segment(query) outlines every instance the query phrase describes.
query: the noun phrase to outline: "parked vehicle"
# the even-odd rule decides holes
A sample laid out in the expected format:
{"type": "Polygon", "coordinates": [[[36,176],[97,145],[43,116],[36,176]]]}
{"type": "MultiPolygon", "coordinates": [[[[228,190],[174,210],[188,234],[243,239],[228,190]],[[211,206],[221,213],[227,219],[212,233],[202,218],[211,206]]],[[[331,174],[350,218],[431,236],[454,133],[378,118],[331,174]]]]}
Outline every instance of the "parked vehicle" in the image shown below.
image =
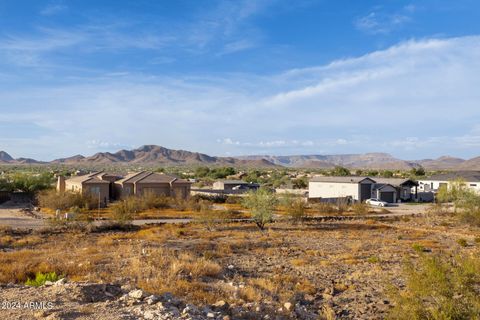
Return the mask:
{"type": "Polygon", "coordinates": [[[373,206],[384,207],[388,205],[388,203],[379,199],[375,198],[370,198],[365,201],[365,203],[370,205],[373,206]]]}

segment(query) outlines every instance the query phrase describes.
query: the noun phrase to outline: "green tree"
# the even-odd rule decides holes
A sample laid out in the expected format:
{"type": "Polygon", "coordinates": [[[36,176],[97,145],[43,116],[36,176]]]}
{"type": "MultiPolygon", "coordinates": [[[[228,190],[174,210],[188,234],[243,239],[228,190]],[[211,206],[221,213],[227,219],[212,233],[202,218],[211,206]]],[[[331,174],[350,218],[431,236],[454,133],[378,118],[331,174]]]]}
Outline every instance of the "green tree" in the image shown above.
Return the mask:
{"type": "Polygon", "coordinates": [[[305,177],[302,177],[295,179],[292,180],[292,184],[294,189],[304,189],[308,187],[308,178],[304,176],[305,177]]]}
{"type": "Polygon", "coordinates": [[[420,168],[412,168],[410,172],[411,175],[414,176],[425,176],[426,173],[424,168],[422,167],[418,167],[420,168]]]}
{"type": "Polygon", "coordinates": [[[341,166],[336,166],[332,173],[335,176],[347,176],[351,175],[350,170],[346,168],[341,166]]]}
{"type": "Polygon", "coordinates": [[[267,189],[262,188],[256,191],[250,191],[245,198],[242,204],[251,211],[252,217],[254,221],[260,230],[264,230],[266,224],[272,221],[273,217],[273,213],[276,207],[278,201],[276,195],[267,189]]]}
{"type": "Polygon", "coordinates": [[[388,178],[394,177],[393,176],[393,172],[389,170],[385,170],[383,173],[383,177],[388,178]]]}

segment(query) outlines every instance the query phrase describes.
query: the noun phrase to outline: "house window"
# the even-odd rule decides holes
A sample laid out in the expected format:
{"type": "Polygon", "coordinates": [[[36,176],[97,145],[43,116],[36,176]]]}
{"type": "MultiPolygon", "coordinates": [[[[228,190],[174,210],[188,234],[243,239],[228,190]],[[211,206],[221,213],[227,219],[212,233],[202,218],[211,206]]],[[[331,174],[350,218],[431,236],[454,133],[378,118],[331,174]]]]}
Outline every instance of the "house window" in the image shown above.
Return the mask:
{"type": "Polygon", "coordinates": [[[130,194],[131,190],[131,188],[127,186],[126,188],[125,186],[125,192],[126,194],[130,194]]]}
{"type": "Polygon", "coordinates": [[[470,187],[476,187],[478,185],[476,184],[470,184],[470,187]]]}

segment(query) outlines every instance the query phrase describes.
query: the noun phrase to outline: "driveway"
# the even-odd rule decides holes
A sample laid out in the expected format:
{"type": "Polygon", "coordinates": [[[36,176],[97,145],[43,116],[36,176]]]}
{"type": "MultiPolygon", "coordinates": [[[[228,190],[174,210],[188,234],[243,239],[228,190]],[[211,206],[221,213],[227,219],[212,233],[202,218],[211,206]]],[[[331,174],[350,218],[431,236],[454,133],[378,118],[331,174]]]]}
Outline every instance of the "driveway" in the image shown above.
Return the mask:
{"type": "Polygon", "coordinates": [[[7,202],[1,205],[0,206],[0,226],[5,226],[15,228],[23,228],[32,229],[44,227],[46,225],[46,221],[42,219],[37,219],[26,214],[21,211],[24,207],[24,206],[7,202]]]}

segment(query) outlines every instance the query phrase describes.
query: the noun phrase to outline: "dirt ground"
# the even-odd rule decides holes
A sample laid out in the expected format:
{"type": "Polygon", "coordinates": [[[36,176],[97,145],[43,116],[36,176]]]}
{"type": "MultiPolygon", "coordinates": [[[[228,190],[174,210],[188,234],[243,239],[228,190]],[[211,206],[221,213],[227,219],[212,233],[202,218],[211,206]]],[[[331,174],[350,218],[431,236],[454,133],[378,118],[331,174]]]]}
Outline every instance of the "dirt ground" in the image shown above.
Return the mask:
{"type": "MultiPolygon", "coordinates": [[[[0,255],[1,283],[15,282],[18,286],[3,287],[0,291],[0,300],[36,298],[59,301],[55,310],[38,316],[48,316],[54,319],[100,319],[110,310],[116,319],[149,318],[152,313],[136,313],[117,298],[108,299],[102,302],[80,302],[57,295],[49,288],[29,288],[21,286],[26,277],[39,270],[54,271],[66,275],[72,283],[79,281],[128,285],[159,295],[172,293],[186,304],[195,305],[201,312],[191,318],[207,317],[217,301],[224,301],[228,306],[221,312],[212,314],[215,319],[260,319],[267,315],[271,319],[385,319],[393,303],[388,290],[391,286],[402,286],[404,282],[402,270],[405,259],[418,259],[419,253],[414,247],[423,247],[427,255],[446,252],[480,255],[480,229],[458,224],[451,215],[435,216],[398,217],[380,221],[372,219],[322,222],[316,221],[300,224],[280,222],[270,224],[265,232],[261,232],[251,223],[217,223],[210,225],[195,223],[176,225],[144,226],[130,231],[87,232],[80,230],[58,230],[24,233],[13,232],[3,237],[0,255]],[[460,245],[459,239],[465,240],[467,245],[460,245]]],[[[415,212],[426,209],[421,205],[403,205],[388,209],[392,212],[415,212]]],[[[29,318],[33,314],[31,310],[8,310],[9,318],[29,318]]],[[[172,319],[189,318],[180,314],[173,317],[161,315],[157,319],[172,319]]]]}

